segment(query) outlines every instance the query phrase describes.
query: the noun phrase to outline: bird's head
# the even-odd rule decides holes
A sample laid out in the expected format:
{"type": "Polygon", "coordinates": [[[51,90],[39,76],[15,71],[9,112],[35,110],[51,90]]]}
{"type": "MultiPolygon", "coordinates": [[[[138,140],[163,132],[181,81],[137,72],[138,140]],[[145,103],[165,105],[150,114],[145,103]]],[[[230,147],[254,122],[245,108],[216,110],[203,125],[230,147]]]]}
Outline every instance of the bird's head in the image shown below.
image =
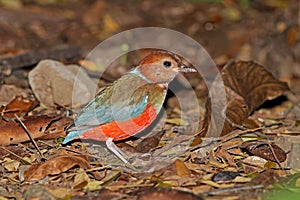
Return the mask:
{"type": "Polygon", "coordinates": [[[164,84],[166,83],[170,83],[179,72],[196,72],[196,70],[188,67],[182,63],[182,59],[176,55],[170,52],[164,51],[155,51],[150,54],[140,61],[138,68],[139,72],[150,81],[153,83],[160,83],[164,84]]]}

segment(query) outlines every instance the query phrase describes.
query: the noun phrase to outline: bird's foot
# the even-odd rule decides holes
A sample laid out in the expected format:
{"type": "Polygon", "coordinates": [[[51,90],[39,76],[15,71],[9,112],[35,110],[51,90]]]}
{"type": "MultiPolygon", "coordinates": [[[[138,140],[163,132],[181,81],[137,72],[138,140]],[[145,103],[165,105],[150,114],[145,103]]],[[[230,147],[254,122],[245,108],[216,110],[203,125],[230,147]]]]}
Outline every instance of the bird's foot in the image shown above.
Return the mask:
{"type": "Polygon", "coordinates": [[[135,168],[126,158],[128,157],[121,149],[117,147],[113,141],[113,138],[108,138],[106,141],[106,145],[108,149],[112,152],[123,162],[124,162],[125,166],[132,170],[135,170],[135,168]]]}
{"type": "Polygon", "coordinates": [[[108,138],[106,141],[106,145],[108,149],[114,153],[118,158],[126,164],[128,163],[127,159],[124,157],[128,157],[127,156],[121,149],[117,147],[113,141],[113,138],[108,138]]]}

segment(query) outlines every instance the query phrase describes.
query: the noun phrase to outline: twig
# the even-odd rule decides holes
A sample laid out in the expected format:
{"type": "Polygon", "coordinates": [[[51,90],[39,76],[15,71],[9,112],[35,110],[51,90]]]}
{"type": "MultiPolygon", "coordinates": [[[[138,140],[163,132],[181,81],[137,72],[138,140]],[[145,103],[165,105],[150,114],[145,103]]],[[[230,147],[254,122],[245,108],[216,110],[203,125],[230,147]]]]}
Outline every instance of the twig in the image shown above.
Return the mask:
{"type": "Polygon", "coordinates": [[[221,138],[220,144],[221,144],[228,141],[232,139],[240,136],[246,134],[251,133],[255,133],[255,132],[263,129],[260,127],[257,128],[244,130],[238,130],[235,132],[231,132],[233,133],[229,134],[222,136],[221,136],[220,140],[221,138]]]}
{"type": "Polygon", "coordinates": [[[32,164],[32,163],[28,161],[23,159],[23,158],[11,151],[1,146],[0,147],[0,148],[9,153],[18,158],[27,164],[32,164]]]}
{"type": "Polygon", "coordinates": [[[256,185],[254,186],[238,187],[227,188],[215,189],[204,193],[204,194],[209,195],[217,195],[222,193],[233,192],[238,192],[247,190],[258,189],[262,189],[266,187],[263,185],[256,185]]]}
{"type": "Polygon", "coordinates": [[[273,147],[272,146],[269,141],[268,139],[268,145],[271,150],[272,153],[277,163],[282,170],[283,168],[280,163],[276,154],[274,151],[273,147]]]}
{"type": "Polygon", "coordinates": [[[19,117],[15,114],[14,115],[20,124],[27,134],[34,146],[40,155],[42,159],[45,159],[38,146],[35,141],[31,135],[29,131],[25,125],[19,117]]]}
{"type": "Polygon", "coordinates": [[[41,141],[37,141],[52,148],[58,148],[58,146],[54,146],[50,144],[46,143],[48,142],[41,141]]]}
{"type": "Polygon", "coordinates": [[[111,169],[111,166],[104,166],[100,167],[97,167],[89,169],[84,170],[87,172],[99,171],[105,169],[111,169]]]}
{"type": "Polygon", "coordinates": [[[3,177],[8,179],[17,183],[21,183],[19,182],[21,181],[14,178],[11,176],[3,175],[3,177]]]}
{"type": "Polygon", "coordinates": [[[255,132],[263,129],[260,127],[258,128],[243,130],[238,130],[234,131],[229,134],[222,136],[221,137],[216,139],[217,140],[213,140],[209,143],[204,145],[201,143],[191,148],[190,150],[193,151],[197,149],[205,147],[211,145],[219,146],[228,141],[237,137],[241,137],[239,136],[250,133],[253,133],[258,134],[255,132]]]}
{"type": "MultiPolygon", "coordinates": [[[[257,165],[256,164],[243,161],[240,162],[243,164],[248,165],[254,167],[262,169],[260,170],[265,170],[265,167],[257,165]]],[[[256,173],[257,173],[257,171],[253,172],[256,173]]]]}
{"type": "Polygon", "coordinates": [[[65,147],[60,147],[60,148],[65,150],[68,151],[79,154],[80,155],[91,157],[98,159],[101,159],[101,157],[93,155],[86,153],[81,152],[76,150],[65,147]]]}
{"type": "Polygon", "coordinates": [[[220,143],[220,139],[216,138],[215,140],[212,140],[207,143],[202,144],[204,143],[202,142],[199,144],[190,148],[190,151],[194,151],[200,148],[204,148],[209,146],[216,145],[219,141],[220,143]]]}
{"type": "Polygon", "coordinates": [[[112,189],[110,190],[117,189],[121,189],[125,188],[123,189],[129,188],[144,187],[152,187],[155,185],[152,183],[148,183],[150,184],[141,184],[125,185],[113,185],[105,186],[106,189],[112,189]]]}
{"type": "MultiPolygon", "coordinates": [[[[85,172],[91,172],[91,173],[95,171],[100,171],[106,169],[111,169],[111,167],[109,166],[103,166],[101,167],[97,167],[89,169],[85,169],[85,172]]],[[[77,174],[78,174],[77,171],[76,173],[72,173],[68,174],[64,177],[66,179],[70,177],[72,177],[77,174]]]]}
{"type": "Polygon", "coordinates": [[[230,119],[225,117],[225,121],[229,123],[232,127],[237,128],[241,130],[247,130],[247,128],[243,126],[231,121],[230,119]]]}

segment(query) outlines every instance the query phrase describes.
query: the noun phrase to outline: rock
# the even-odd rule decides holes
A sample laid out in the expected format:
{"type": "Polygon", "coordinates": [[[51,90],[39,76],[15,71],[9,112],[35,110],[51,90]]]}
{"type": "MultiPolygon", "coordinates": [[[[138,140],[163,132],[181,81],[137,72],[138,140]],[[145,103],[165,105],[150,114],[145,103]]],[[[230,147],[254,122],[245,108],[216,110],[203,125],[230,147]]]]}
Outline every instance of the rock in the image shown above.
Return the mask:
{"type": "Polygon", "coordinates": [[[63,63],[53,60],[46,59],[39,62],[35,68],[29,72],[29,82],[32,89],[35,95],[40,102],[42,104],[47,107],[58,105],[63,106],[77,106],[88,103],[93,96],[94,96],[97,86],[87,74],[86,72],[76,65],[64,65],[63,63]]]}

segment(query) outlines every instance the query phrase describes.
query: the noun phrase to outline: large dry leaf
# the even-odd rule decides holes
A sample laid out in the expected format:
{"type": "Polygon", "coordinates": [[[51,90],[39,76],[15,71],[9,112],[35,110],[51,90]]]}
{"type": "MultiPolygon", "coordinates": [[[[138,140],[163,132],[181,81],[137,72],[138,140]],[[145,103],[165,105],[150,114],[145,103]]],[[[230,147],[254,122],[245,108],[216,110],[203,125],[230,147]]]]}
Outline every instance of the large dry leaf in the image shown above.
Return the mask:
{"type": "MultiPolygon", "coordinates": [[[[44,116],[26,116],[22,121],[27,128],[30,133],[32,138],[51,139],[66,135],[64,128],[73,121],[69,118],[63,117],[51,117],[43,115],[44,116]]],[[[6,123],[0,123],[0,145],[8,145],[14,143],[24,142],[30,140],[28,136],[23,127],[20,126],[19,122],[13,121],[13,120],[6,123]]]]}
{"type": "Polygon", "coordinates": [[[290,90],[287,84],[278,80],[268,71],[262,66],[252,61],[247,62],[241,61],[236,61],[228,64],[222,71],[222,76],[224,83],[224,85],[234,91],[239,95],[243,97],[251,113],[260,106],[261,106],[263,102],[267,100],[271,100],[281,95],[285,91],[290,90]]]}
{"type": "Polygon", "coordinates": [[[75,166],[79,166],[84,169],[90,169],[91,167],[86,159],[86,158],[80,156],[70,155],[60,155],[48,160],[44,163],[40,164],[35,164],[31,166],[28,170],[24,172],[24,179],[27,181],[38,181],[42,179],[48,175],[52,175],[59,174],[66,171],[75,166]]]}
{"type": "MultiPolygon", "coordinates": [[[[247,62],[243,61],[233,61],[226,65],[224,69],[220,72],[224,83],[227,101],[225,107],[226,111],[222,109],[222,104],[221,100],[215,99],[208,99],[206,105],[206,113],[201,131],[197,137],[199,137],[213,133],[207,133],[210,123],[210,132],[221,133],[222,136],[233,130],[245,120],[249,117],[249,115],[267,100],[271,100],[283,94],[284,92],[289,90],[288,85],[278,80],[262,66],[252,61],[247,62]],[[220,109],[216,109],[218,112],[211,111],[212,100],[220,109]],[[226,116],[223,127],[220,124],[225,116],[226,116]],[[223,112],[219,113],[221,109],[223,112]]],[[[192,144],[196,145],[197,141],[192,144]]],[[[195,141],[200,140],[196,138],[195,141]]]]}

